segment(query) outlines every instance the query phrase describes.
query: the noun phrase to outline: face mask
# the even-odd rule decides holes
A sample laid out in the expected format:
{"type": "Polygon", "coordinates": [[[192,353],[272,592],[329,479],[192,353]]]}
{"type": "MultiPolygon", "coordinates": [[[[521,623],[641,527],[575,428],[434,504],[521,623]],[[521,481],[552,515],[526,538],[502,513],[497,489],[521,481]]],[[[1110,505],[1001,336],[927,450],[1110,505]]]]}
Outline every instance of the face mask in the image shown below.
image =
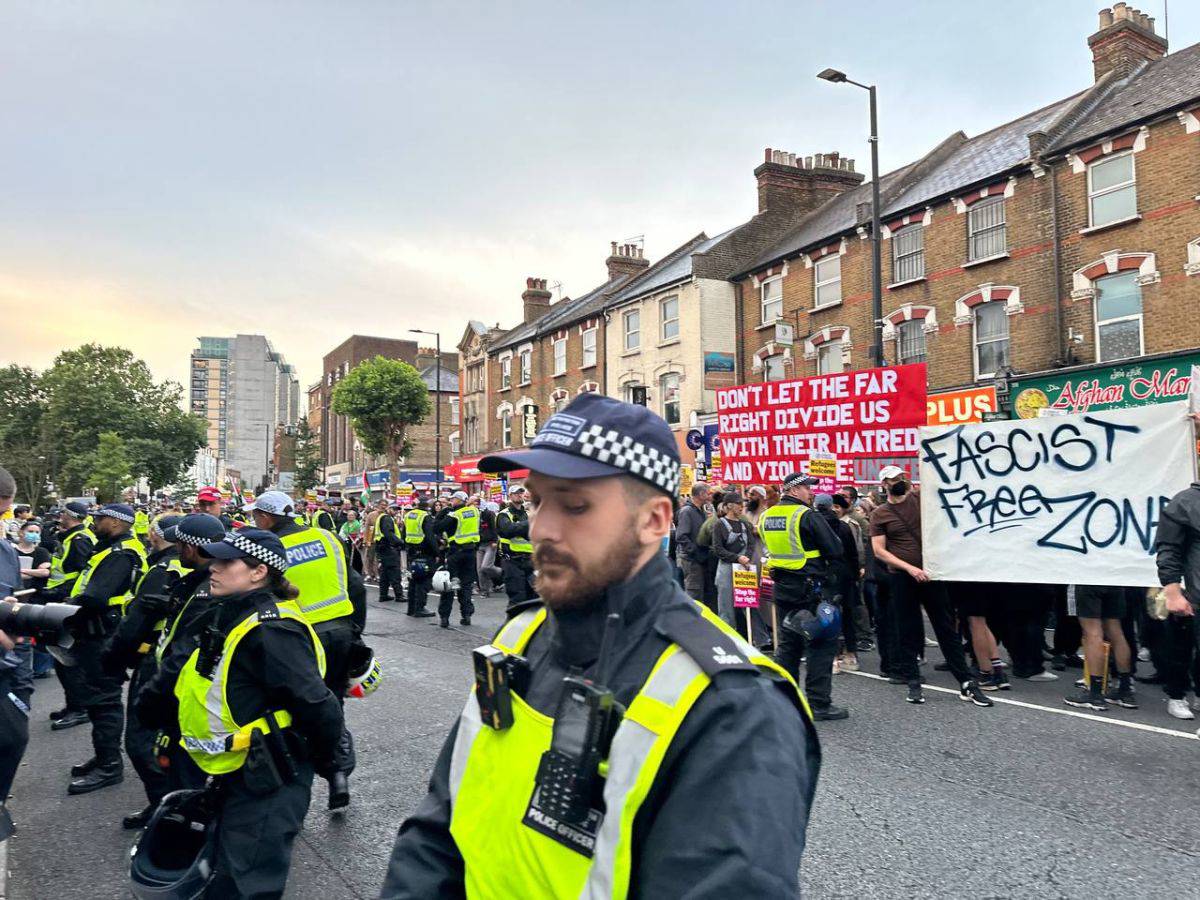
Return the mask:
{"type": "Polygon", "coordinates": [[[40,543],[40,533],[26,533],[23,537],[26,543],[35,545],[40,543]]]}
{"type": "Polygon", "coordinates": [[[891,495],[897,497],[902,497],[909,491],[909,484],[905,481],[901,480],[890,485],[888,489],[891,495]]]}

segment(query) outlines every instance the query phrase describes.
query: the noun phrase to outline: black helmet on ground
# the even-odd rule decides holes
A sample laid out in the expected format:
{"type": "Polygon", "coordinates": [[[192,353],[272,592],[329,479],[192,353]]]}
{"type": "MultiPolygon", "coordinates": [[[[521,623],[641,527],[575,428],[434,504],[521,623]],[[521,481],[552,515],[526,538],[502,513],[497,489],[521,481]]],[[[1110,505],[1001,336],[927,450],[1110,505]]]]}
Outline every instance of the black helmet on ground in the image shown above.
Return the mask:
{"type": "Polygon", "coordinates": [[[215,867],[218,809],[214,790],[178,790],[164,797],[131,852],[130,883],[132,894],[139,900],[190,900],[201,896],[212,877],[215,867]]]}

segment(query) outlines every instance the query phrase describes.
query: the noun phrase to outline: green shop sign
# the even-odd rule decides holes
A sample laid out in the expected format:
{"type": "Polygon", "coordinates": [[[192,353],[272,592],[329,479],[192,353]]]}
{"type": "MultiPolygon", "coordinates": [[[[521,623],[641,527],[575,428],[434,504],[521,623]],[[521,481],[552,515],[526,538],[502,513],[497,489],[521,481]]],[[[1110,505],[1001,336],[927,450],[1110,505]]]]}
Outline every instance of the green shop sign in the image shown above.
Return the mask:
{"type": "Polygon", "coordinates": [[[1200,365],[1200,352],[1182,355],[1126,361],[1120,364],[1016,378],[1010,384],[1013,412],[1018,419],[1036,418],[1045,407],[1073,413],[1128,407],[1185,399],[1189,391],[1192,365],[1200,365]]]}

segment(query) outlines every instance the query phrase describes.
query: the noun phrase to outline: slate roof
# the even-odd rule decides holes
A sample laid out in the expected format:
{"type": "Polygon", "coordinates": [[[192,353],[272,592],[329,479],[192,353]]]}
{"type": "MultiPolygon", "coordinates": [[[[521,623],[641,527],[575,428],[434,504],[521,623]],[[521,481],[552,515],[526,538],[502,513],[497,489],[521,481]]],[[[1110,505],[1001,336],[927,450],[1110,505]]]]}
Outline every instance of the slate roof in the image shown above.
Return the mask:
{"type": "MultiPolygon", "coordinates": [[[[457,371],[444,365],[441,370],[441,392],[458,394],[459,390],[459,379],[457,371]]],[[[420,370],[419,375],[431,391],[437,389],[437,364],[431,364],[420,370]]]]}
{"type": "Polygon", "coordinates": [[[1200,44],[1194,44],[1145,65],[1124,79],[1115,82],[1107,88],[1093,112],[1062,134],[1055,137],[1051,149],[1055,151],[1066,150],[1085,142],[1093,141],[1134,123],[1150,119],[1200,99],[1200,44]]]}
{"type": "Polygon", "coordinates": [[[576,298],[568,298],[552,305],[547,313],[532,323],[522,323],[499,336],[489,344],[489,353],[530,340],[571,322],[588,317],[601,311],[609,302],[613,293],[619,290],[631,280],[631,276],[622,275],[603,284],[576,298]]]}
{"type": "Polygon", "coordinates": [[[730,231],[711,239],[702,232],[665,256],[627,284],[616,296],[610,298],[609,306],[616,306],[653,292],[669,285],[691,277],[693,254],[706,251],[721,241],[730,231]]]}

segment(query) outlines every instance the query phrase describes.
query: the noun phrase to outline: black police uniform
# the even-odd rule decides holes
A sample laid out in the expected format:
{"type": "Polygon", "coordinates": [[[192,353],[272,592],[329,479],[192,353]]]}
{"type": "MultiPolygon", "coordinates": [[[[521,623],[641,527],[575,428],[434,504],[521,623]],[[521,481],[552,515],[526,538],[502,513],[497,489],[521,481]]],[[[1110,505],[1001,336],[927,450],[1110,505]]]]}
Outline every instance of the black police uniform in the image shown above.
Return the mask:
{"type": "Polygon", "coordinates": [[[312,523],[313,527],[321,528],[335,534],[337,533],[337,528],[333,516],[328,510],[320,509],[315,515],[312,523]]]}
{"type": "Polygon", "coordinates": [[[434,515],[426,515],[422,522],[423,540],[418,544],[406,543],[408,568],[410,574],[407,615],[417,617],[432,615],[426,609],[427,600],[433,574],[436,568],[438,545],[434,526],[435,520],[434,515]]]}
{"type": "MultiPolygon", "coordinates": [[[[51,714],[52,719],[72,719],[77,716],[85,716],[83,700],[87,692],[83,670],[77,666],[66,666],[55,659],[54,666],[56,675],[62,686],[65,700],[64,709],[51,714]]],[[[82,573],[94,551],[95,541],[93,534],[81,523],[57,533],[57,540],[61,543],[72,535],[79,534],[71,543],[62,565],[64,573],[82,573]]],[[[58,602],[67,602],[75,580],[69,580],[54,588],[39,588],[37,596],[39,603],[58,602]]]]}
{"type": "MultiPolygon", "coordinates": [[[[94,765],[86,762],[82,768],[92,767],[92,774],[85,774],[84,779],[91,779],[93,774],[118,774],[122,768],[121,745],[124,717],[122,698],[123,678],[105,671],[102,661],[103,647],[116,628],[121,616],[120,609],[109,605],[110,598],[124,594],[132,588],[135,577],[140,573],[140,559],[133,550],[116,549],[98,564],[84,590],[71,600],[83,609],[70,620],[77,639],[73,649],[77,665],[83,676],[82,703],[92,725],[94,765]]],[[[112,538],[100,538],[94,549],[98,553],[125,539],[130,532],[124,531],[112,538]]]]}
{"type": "MultiPolygon", "coordinates": [[[[534,572],[531,553],[514,552],[510,546],[501,545],[501,562],[508,604],[509,608],[539,597],[533,584],[534,572]]],[[[524,508],[509,504],[497,514],[496,527],[498,536],[506,540],[521,539],[528,542],[530,525],[528,514],[524,508]]]]}
{"type": "MultiPolygon", "coordinates": [[[[446,567],[452,578],[457,579],[459,586],[457,593],[462,624],[469,624],[474,613],[473,592],[476,575],[476,567],[478,542],[467,544],[455,544],[448,541],[445,553],[446,567]]],[[[434,528],[438,535],[448,538],[457,532],[457,520],[450,514],[455,511],[447,507],[438,514],[434,528]]],[[[443,592],[439,599],[438,613],[443,623],[447,623],[452,612],[455,595],[454,592],[443,592]]]]}
{"type": "Polygon", "coordinates": [[[397,602],[404,601],[401,553],[403,546],[403,540],[397,529],[396,518],[389,512],[384,512],[378,518],[375,524],[375,531],[377,538],[375,545],[379,568],[378,599],[382,602],[390,601],[389,588],[393,591],[397,602]]]}
{"type": "MultiPolygon", "coordinates": [[[[714,680],[692,707],[667,753],[650,792],[633,822],[633,897],[679,897],[687,885],[703,885],[704,897],[772,897],[797,896],[797,871],[821,759],[817,736],[793,703],[794,688],[762,675],[735,653],[714,656],[711,646],[729,639],[700,616],[693,601],[679,588],[667,557],[657,554],[627,583],[587,609],[552,611],[525,651],[531,671],[528,687],[520,696],[537,711],[553,717],[568,673],[594,678],[608,604],[622,617],[613,639],[610,659],[617,663],[607,685],[620,703],[629,704],[670,642],[681,643],[714,680]],[[734,843],[754,856],[731,849],[734,843]]],[[[438,757],[426,797],[399,829],[381,896],[388,899],[464,896],[464,863],[450,831],[449,770],[458,726],[454,726],[438,757]]],[[[487,823],[491,828],[524,828],[520,821],[487,823]]]]}
{"type": "MultiPolygon", "coordinates": [[[[6,829],[11,824],[3,808],[28,742],[28,722],[34,689],[32,645],[27,642],[16,643],[12,650],[0,650],[0,825],[6,829]]],[[[0,536],[0,596],[8,596],[18,589],[21,581],[19,560],[15,546],[0,536]]]]}
{"type": "MultiPolygon", "coordinates": [[[[842,558],[842,544],[819,513],[811,511],[801,516],[799,531],[802,544],[807,549],[820,551],[821,557],[807,560],[803,569],[796,571],[774,568],[770,571],[774,584],[774,601],[779,609],[780,623],[775,660],[794,677],[798,677],[800,659],[807,654],[805,677],[805,694],[814,711],[818,713],[831,705],[832,667],[838,648],[837,635],[819,637],[807,647],[803,635],[784,625],[789,614],[802,609],[814,612],[822,600],[836,600],[834,585],[828,585],[828,561],[842,558]]],[[[797,506],[801,501],[784,495],[777,506],[797,506]]]]}
{"type": "Polygon", "coordinates": [[[180,579],[180,574],[168,567],[179,558],[178,548],[172,545],[148,555],[148,570],[141,579],[121,621],[104,649],[102,663],[106,671],[123,679],[127,670],[132,670],[128,691],[124,740],[126,752],[143,785],[150,806],[155,806],[170,789],[168,777],[158,763],[156,745],[157,730],[146,727],[135,714],[134,705],[142,686],[150,680],[158,669],[154,653],[159,634],[156,624],[163,620],[169,610],[169,592],[180,579]]]}

